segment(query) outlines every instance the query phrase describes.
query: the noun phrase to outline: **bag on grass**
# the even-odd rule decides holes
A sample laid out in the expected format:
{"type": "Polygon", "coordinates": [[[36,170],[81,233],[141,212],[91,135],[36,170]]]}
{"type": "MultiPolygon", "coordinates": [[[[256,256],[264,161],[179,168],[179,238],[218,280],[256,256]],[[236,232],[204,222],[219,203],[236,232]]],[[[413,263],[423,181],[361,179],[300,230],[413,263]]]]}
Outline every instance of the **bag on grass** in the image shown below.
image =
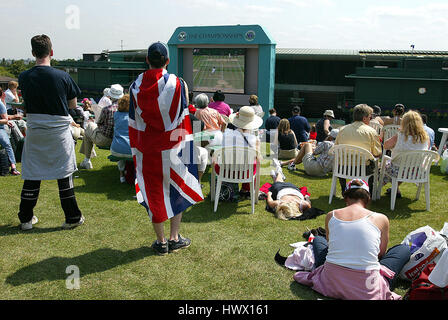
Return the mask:
{"type": "Polygon", "coordinates": [[[445,236],[437,232],[429,226],[425,226],[415,230],[408,234],[402,242],[410,248],[411,252],[410,260],[406,263],[400,273],[399,277],[404,280],[412,281],[417,278],[425,267],[432,262],[437,262],[438,258],[440,258],[439,254],[448,247],[447,241],[445,236]]]}
{"type": "Polygon", "coordinates": [[[219,198],[220,201],[229,202],[237,201],[239,197],[239,195],[238,184],[236,183],[222,182],[220,191],[219,198]]]}
{"type": "Polygon", "coordinates": [[[411,287],[408,291],[404,297],[404,300],[448,300],[448,286],[443,288],[437,286],[429,281],[429,277],[433,270],[436,264],[434,263],[429,263],[423,270],[420,274],[418,278],[413,281],[411,287]]]}

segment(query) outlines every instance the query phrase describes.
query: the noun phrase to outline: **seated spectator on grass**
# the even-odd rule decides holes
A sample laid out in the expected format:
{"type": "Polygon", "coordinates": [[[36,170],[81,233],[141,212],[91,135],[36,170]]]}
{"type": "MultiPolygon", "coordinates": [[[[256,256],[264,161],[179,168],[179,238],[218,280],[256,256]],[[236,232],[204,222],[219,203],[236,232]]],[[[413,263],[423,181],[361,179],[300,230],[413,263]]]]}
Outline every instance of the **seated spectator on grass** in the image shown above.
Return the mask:
{"type": "Polygon", "coordinates": [[[12,123],[9,120],[7,112],[6,107],[0,99],[0,145],[6,150],[10,164],[11,168],[10,173],[13,175],[20,175],[20,172],[16,168],[16,161],[13,148],[12,147],[9,136],[5,129],[5,125],[11,127],[12,123]]]}
{"type": "Polygon", "coordinates": [[[72,116],[69,114],[70,119],[71,117],[70,129],[72,133],[72,136],[76,144],[76,140],[81,139],[83,139],[85,133],[83,128],[82,128],[80,124],[76,123],[72,116]]]}
{"type": "Polygon", "coordinates": [[[298,153],[297,146],[298,148],[298,143],[294,131],[290,127],[290,123],[288,119],[282,119],[279,123],[277,130],[277,135],[275,140],[278,147],[278,159],[288,160],[296,157],[298,153]]]}
{"type": "MultiPolygon", "coordinates": [[[[118,100],[118,106],[117,110],[114,114],[114,123],[113,140],[110,149],[112,155],[119,158],[127,158],[132,162],[132,153],[130,145],[128,124],[129,118],[129,108],[130,98],[129,94],[125,94],[122,98],[118,100]]],[[[125,176],[126,160],[119,160],[117,164],[120,175],[120,182],[125,183],[126,181],[125,176]]]]}
{"type": "Polygon", "coordinates": [[[195,116],[197,119],[204,123],[204,130],[212,134],[213,134],[213,138],[209,139],[206,143],[212,146],[217,145],[221,145],[223,132],[226,127],[226,123],[224,119],[220,113],[215,109],[209,107],[209,98],[204,92],[195,97],[195,105],[197,109],[195,116]]]}
{"type": "Polygon", "coordinates": [[[317,136],[316,127],[316,125],[312,125],[310,131],[309,140],[316,140],[317,136]]]}
{"type": "MultiPolygon", "coordinates": [[[[340,145],[345,144],[360,147],[370,152],[375,157],[381,156],[382,150],[380,138],[376,130],[369,126],[370,121],[373,110],[371,107],[365,104],[358,104],[353,109],[353,123],[347,125],[340,128],[334,145],[340,145]]],[[[368,175],[372,174],[375,167],[375,165],[372,161],[368,161],[366,168],[366,174],[368,175]]],[[[341,192],[345,191],[346,179],[342,178],[339,178],[339,182],[341,187],[341,192]]],[[[369,183],[372,187],[373,174],[369,179],[369,183]]]]}
{"type": "MultiPolygon", "coordinates": [[[[226,129],[223,135],[222,142],[222,147],[247,147],[256,150],[258,159],[261,162],[260,141],[252,132],[257,129],[263,124],[262,118],[256,116],[254,110],[248,106],[244,106],[236,113],[232,114],[229,118],[229,121],[237,128],[234,130],[230,129],[226,129]]],[[[244,183],[240,191],[240,196],[250,196],[250,187],[249,183],[244,183]]],[[[215,164],[215,171],[219,174],[219,166],[215,164]]],[[[256,169],[256,163],[254,163],[254,169],[256,169]]],[[[257,173],[254,171],[254,175],[257,173]]]]}
{"type": "Polygon", "coordinates": [[[264,116],[264,112],[262,108],[259,104],[258,101],[258,97],[255,95],[251,95],[249,99],[249,104],[254,110],[256,115],[262,118],[264,116]]]}
{"type": "MultiPolygon", "coordinates": [[[[27,121],[23,120],[24,112],[22,109],[21,112],[18,112],[14,109],[10,109],[8,110],[6,106],[6,100],[8,100],[6,94],[5,95],[5,102],[4,106],[7,110],[7,114],[8,120],[15,123],[23,135],[25,136],[27,127],[26,122],[27,121]]],[[[4,95],[3,89],[1,87],[0,90],[0,96],[4,95]]]]}
{"type": "Polygon", "coordinates": [[[14,81],[9,81],[8,86],[8,88],[5,92],[5,103],[7,111],[7,114],[12,115],[16,114],[18,110],[17,110],[15,106],[12,105],[12,103],[19,103],[20,101],[18,95],[17,89],[19,85],[18,82],[14,81]]]}
{"type": "Polygon", "coordinates": [[[269,112],[270,116],[266,119],[265,123],[266,135],[266,142],[269,143],[271,142],[271,134],[274,140],[275,133],[276,128],[277,129],[280,122],[281,118],[277,116],[277,114],[276,109],[273,108],[269,110],[269,112]]]}
{"type": "Polygon", "coordinates": [[[190,115],[192,114],[194,115],[197,110],[194,104],[194,94],[191,90],[188,94],[188,100],[189,102],[188,107],[190,115]]]}
{"type": "Polygon", "coordinates": [[[120,84],[111,85],[110,96],[112,103],[111,105],[103,108],[99,117],[97,123],[89,121],[87,126],[85,129],[85,136],[79,151],[86,157],[81,163],[79,167],[89,170],[93,168],[90,158],[95,144],[100,147],[105,148],[110,148],[113,139],[114,129],[114,114],[117,110],[118,106],[118,100],[124,96],[123,88],[120,84]]]}
{"type": "Polygon", "coordinates": [[[334,154],[330,154],[329,151],[334,145],[334,141],[337,137],[339,130],[337,129],[333,129],[325,140],[317,144],[317,146],[313,143],[308,142],[304,143],[296,158],[288,161],[281,162],[281,165],[287,165],[289,170],[295,170],[297,164],[303,163],[304,169],[307,175],[314,176],[324,176],[333,170],[334,154]]]}
{"type": "Polygon", "coordinates": [[[294,106],[292,109],[292,114],[293,116],[288,119],[290,124],[291,129],[293,130],[297,140],[299,144],[302,142],[307,142],[309,139],[310,126],[308,121],[306,117],[301,116],[301,108],[298,106],[294,106]]]}
{"type": "Polygon", "coordinates": [[[428,119],[426,114],[421,114],[421,116],[423,123],[424,130],[426,131],[429,137],[430,141],[430,149],[434,151],[437,151],[437,147],[435,144],[435,133],[433,129],[427,126],[427,119],[428,119]]]}
{"type": "Polygon", "coordinates": [[[303,195],[298,187],[293,184],[284,182],[284,176],[280,168],[277,166],[276,170],[271,170],[271,176],[274,181],[267,194],[266,202],[268,207],[274,212],[276,217],[281,220],[289,220],[289,219],[301,216],[305,210],[311,208],[311,202],[308,196],[303,195]]]}
{"type": "Polygon", "coordinates": [[[102,108],[106,107],[112,104],[112,100],[110,98],[110,92],[111,88],[105,88],[103,91],[103,96],[98,103],[98,105],[101,109],[102,108]]]}
{"type": "Polygon", "coordinates": [[[384,122],[382,118],[381,117],[381,108],[379,106],[375,105],[371,108],[373,109],[372,118],[370,122],[376,122],[380,124],[382,127],[384,124],[384,122]]]}
{"type": "Polygon", "coordinates": [[[233,112],[229,105],[223,101],[225,101],[225,94],[220,91],[222,90],[218,90],[214,93],[212,102],[208,105],[209,108],[217,110],[220,114],[224,115],[228,118],[232,112],[233,112]]]}
{"type": "Polygon", "coordinates": [[[322,118],[318,120],[315,126],[316,128],[316,136],[315,140],[318,142],[321,142],[325,140],[328,136],[332,129],[331,124],[331,120],[335,118],[333,110],[326,110],[324,113],[322,118]]]}
{"type": "MultiPolygon", "coordinates": [[[[392,150],[391,155],[391,160],[386,163],[386,172],[394,177],[398,175],[399,166],[394,165],[394,158],[398,153],[414,150],[426,150],[430,149],[430,142],[429,137],[423,126],[423,120],[418,112],[411,110],[406,112],[402,118],[399,132],[389,139],[385,141],[383,147],[387,150],[392,150]]],[[[393,182],[389,175],[384,175],[383,185],[393,182]]],[[[398,199],[402,196],[400,191],[398,188],[397,195],[398,199]]],[[[391,191],[389,187],[386,194],[390,195],[391,191]]]]}
{"type": "Polygon", "coordinates": [[[393,300],[402,299],[399,295],[392,292],[400,271],[410,258],[410,250],[408,246],[400,244],[387,250],[389,239],[389,219],[383,214],[373,212],[367,209],[371,199],[367,183],[358,179],[349,182],[343,195],[346,207],[328,212],[325,223],[326,237],[316,236],[313,241],[313,249],[315,260],[314,269],[310,272],[300,271],[294,274],[293,278],[299,283],[310,287],[319,293],[330,298],[348,300],[393,300]]]}
{"type": "Polygon", "coordinates": [[[383,121],[383,125],[392,125],[390,124],[396,125],[400,125],[402,117],[405,111],[405,109],[404,105],[400,104],[396,104],[393,109],[392,111],[393,117],[381,117],[381,118],[383,121]]]}
{"type": "Polygon", "coordinates": [[[92,103],[91,102],[88,98],[84,98],[82,101],[82,115],[83,121],[81,127],[85,129],[86,128],[92,114],[94,114],[92,107],[92,103]]]}

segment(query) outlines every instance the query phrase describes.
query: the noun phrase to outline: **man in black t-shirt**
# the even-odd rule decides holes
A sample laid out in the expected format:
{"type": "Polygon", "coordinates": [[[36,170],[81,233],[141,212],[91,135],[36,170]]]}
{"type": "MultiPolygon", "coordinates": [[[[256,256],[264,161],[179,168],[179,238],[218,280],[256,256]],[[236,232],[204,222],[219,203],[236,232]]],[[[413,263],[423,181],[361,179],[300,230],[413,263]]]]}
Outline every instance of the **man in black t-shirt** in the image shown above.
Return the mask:
{"type": "Polygon", "coordinates": [[[35,66],[19,75],[19,88],[21,89],[27,115],[27,134],[24,145],[22,157],[22,177],[24,181],[19,212],[19,216],[22,230],[30,230],[38,220],[33,211],[38,199],[40,188],[41,180],[57,180],[61,205],[65,215],[65,222],[62,226],[65,230],[82,224],[85,220],[78,207],[75,197],[72,174],[77,170],[75,149],[70,129],[71,118],[69,116],[69,110],[77,107],[77,98],[81,92],[79,88],[70,76],[65,72],[51,67],[50,61],[53,54],[52,45],[49,37],[45,35],[39,35],[31,38],[32,53],[36,60],[35,66]]]}
{"type": "MultiPolygon", "coordinates": [[[[273,130],[277,129],[280,121],[281,120],[280,117],[278,117],[275,109],[273,108],[269,110],[270,116],[266,119],[265,123],[266,135],[266,142],[268,142],[269,144],[270,140],[271,130],[273,130]]],[[[272,137],[274,137],[275,133],[274,131],[272,133],[272,137]]]]}

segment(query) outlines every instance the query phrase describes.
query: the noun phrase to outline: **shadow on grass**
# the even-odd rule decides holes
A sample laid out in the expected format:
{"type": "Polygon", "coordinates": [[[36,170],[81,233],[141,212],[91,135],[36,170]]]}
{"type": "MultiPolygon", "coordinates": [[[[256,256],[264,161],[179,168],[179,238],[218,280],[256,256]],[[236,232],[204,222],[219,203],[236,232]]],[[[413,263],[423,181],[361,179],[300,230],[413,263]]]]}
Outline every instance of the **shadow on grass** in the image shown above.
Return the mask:
{"type": "Polygon", "coordinates": [[[45,228],[34,228],[30,230],[24,231],[20,230],[20,225],[2,225],[4,226],[0,226],[0,237],[4,236],[8,236],[20,234],[40,234],[49,233],[53,232],[64,231],[61,227],[45,228]]]}
{"type": "MultiPolygon", "coordinates": [[[[206,196],[203,201],[193,206],[194,210],[190,209],[184,214],[182,218],[182,222],[205,223],[226,219],[236,214],[244,214],[251,215],[251,207],[250,200],[246,200],[237,202],[226,202],[220,201],[216,212],[214,212],[214,202],[211,201],[209,196],[206,196]]],[[[262,203],[264,208],[264,201],[259,200],[259,204],[255,204],[256,207],[262,203]]]]}
{"type": "Polygon", "coordinates": [[[295,281],[291,281],[290,288],[291,292],[302,300],[319,300],[317,299],[324,300],[334,300],[332,299],[324,296],[315,291],[310,287],[306,286],[295,281]]]}
{"type": "MultiPolygon", "coordinates": [[[[311,176],[306,173],[304,169],[300,168],[297,169],[293,171],[290,171],[288,170],[289,173],[294,176],[305,178],[308,180],[318,181],[321,180],[327,180],[329,177],[330,179],[330,184],[331,182],[331,175],[328,174],[324,176],[311,176]]],[[[283,170],[285,170],[284,168],[283,170]]]]}
{"type": "Polygon", "coordinates": [[[104,194],[106,195],[108,199],[123,201],[130,200],[135,202],[135,187],[126,183],[124,184],[120,183],[119,178],[119,173],[116,165],[107,165],[98,170],[79,170],[74,175],[76,179],[82,179],[85,183],[85,185],[77,186],[75,188],[75,193],[104,194]]]}
{"type": "Polygon", "coordinates": [[[448,174],[444,173],[441,172],[440,167],[439,165],[433,165],[431,168],[431,175],[432,175],[436,176],[441,177],[445,180],[448,180],[448,174]]]}
{"type": "Polygon", "coordinates": [[[118,266],[134,262],[149,256],[155,255],[154,251],[149,247],[143,247],[127,251],[123,251],[107,248],[102,248],[86,254],[71,258],[59,257],[54,257],[32,264],[21,269],[10,275],[6,279],[5,283],[15,286],[32,283],[37,283],[43,281],[48,281],[65,280],[70,274],[66,274],[66,268],[73,265],[78,267],[81,276],[107,271],[118,266]]]}

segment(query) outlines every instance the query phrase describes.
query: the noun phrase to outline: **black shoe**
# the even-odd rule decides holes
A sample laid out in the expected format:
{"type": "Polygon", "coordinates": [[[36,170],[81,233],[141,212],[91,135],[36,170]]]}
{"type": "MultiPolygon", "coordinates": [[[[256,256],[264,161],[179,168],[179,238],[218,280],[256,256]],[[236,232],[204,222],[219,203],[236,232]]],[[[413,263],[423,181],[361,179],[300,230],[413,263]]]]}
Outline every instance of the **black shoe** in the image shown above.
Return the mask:
{"type": "Polygon", "coordinates": [[[173,252],[181,249],[189,247],[191,244],[191,240],[188,238],[183,238],[179,233],[178,237],[178,241],[170,240],[168,242],[168,250],[169,252],[173,252]]]}
{"type": "Polygon", "coordinates": [[[168,254],[168,242],[163,243],[159,242],[156,240],[151,246],[158,255],[164,255],[168,254]]]}

